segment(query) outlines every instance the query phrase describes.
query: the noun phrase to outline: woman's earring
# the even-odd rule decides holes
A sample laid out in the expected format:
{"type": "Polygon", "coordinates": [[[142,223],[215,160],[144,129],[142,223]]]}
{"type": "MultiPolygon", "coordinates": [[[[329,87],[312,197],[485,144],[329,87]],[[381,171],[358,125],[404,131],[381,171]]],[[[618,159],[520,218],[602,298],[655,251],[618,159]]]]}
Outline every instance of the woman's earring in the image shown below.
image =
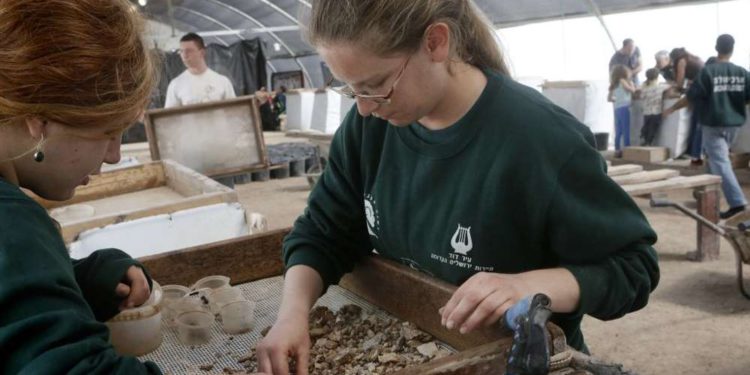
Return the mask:
{"type": "Polygon", "coordinates": [[[44,136],[42,133],[42,137],[40,141],[37,145],[35,153],[33,154],[33,158],[36,162],[40,163],[44,160],[45,156],[42,150],[42,146],[44,142],[44,136]]]}

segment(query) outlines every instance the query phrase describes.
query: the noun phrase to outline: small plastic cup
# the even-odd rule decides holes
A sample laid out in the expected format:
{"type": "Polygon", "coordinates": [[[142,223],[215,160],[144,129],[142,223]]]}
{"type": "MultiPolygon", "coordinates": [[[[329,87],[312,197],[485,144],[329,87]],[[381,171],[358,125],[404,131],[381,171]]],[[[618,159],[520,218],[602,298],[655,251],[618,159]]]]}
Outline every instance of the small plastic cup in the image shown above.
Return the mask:
{"type": "Polygon", "coordinates": [[[217,275],[205,277],[199,280],[192,286],[192,290],[209,289],[218,289],[224,287],[230,286],[230,278],[225,276],[217,275]]]}
{"type": "Polygon", "coordinates": [[[207,307],[201,299],[189,296],[186,296],[182,298],[173,302],[171,306],[175,317],[183,313],[189,312],[200,311],[208,311],[207,307]]]}
{"type": "Polygon", "coordinates": [[[162,300],[165,301],[173,300],[181,298],[190,293],[190,288],[180,285],[166,285],[162,287],[162,293],[163,295],[162,300]]]}
{"type": "Polygon", "coordinates": [[[110,340],[118,354],[129,356],[140,356],[150,353],[161,345],[163,339],[162,332],[162,314],[159,307],[163,300],[162,290],[157,282],[153,280],[153,287],[149,299],[141,306],[124,310],[106,322],[110,332],[110,340]]]}
{"type": "Polygon", "coordinates": [[[214,314],[218,314],[223,306],[227,304],[232,302],[245,300],[240,289],[232,287],[223,287],[225,288],[214,289],[209,292],[207,296],[209,301],[209,305],[211,310],[214,314]]]}
{"type": "Polygon", "coordinates": [[[200,345],[208,343],[210,340],[211,334],[210,336],[211,326],[214,321],[214,315],[205,311],[192,311],[179,314],[175,320],[178,332],[178,336],[181,342],[186,345],[200,345]]]}
{"type": "Polygon", "coordinates": [[[174,304],[191,292],[190,289],[184,286],[178,285],[166,285],[162,287],[162,301],[161,305],[162,313],[162,317],[165,323],[169,326],[174,326],[174,319],[177,315],[174,308],[174,304]]]}
{"type": "Polygon", "coordinates": [[[252,327],[254,320],[255,303],[250,301],[243,300],[229,303],[225,305],[221,308],[220,314],[222,322],[223,331],[229,334],[237,334],[249,331],[252,327]]]}

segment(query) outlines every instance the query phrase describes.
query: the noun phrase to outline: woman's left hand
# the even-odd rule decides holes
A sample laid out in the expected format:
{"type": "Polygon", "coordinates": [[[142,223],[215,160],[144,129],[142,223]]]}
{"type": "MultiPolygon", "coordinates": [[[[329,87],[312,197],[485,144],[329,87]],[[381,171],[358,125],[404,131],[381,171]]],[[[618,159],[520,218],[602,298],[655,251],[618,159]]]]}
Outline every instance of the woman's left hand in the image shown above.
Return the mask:
{"type": "Polygon", "coordinates": [[[139,306],[146,302],[150,296],[150,290],[147,279],[142,269],[137,266],[130,266],[122,280],[117,286],[115,290],[116,295],[124,299],[120,305],[120,310],[137,306],[139,306]]]}
{"type": "Polygon", "coordinates": [[[487,326],[498,321],[506,311],[517,302],[526,296],[534,293],[526,282],[517,275],[490,273],[476,273],[460,286],[454,293],[446,305],[439,310],[441,317],[441,324],[449,329],[458,328],[461,334],[467,333],[481,326],[487,326]]]}

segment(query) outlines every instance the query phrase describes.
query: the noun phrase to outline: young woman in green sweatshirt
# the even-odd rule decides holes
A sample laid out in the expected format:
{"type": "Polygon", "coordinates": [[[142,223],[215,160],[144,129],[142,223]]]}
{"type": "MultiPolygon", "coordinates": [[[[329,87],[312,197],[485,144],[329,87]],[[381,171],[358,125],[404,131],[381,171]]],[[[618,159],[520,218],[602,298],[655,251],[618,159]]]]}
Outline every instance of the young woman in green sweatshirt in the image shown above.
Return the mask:
{"type": "Polygon", "coordinates": [[[142,20],[128,0],[0,0],[0,170],[0,374],[161,374],[156,365],[117,355],[109,341],[109,331],[103,323],[124,308],[143,304],[150,295],[150,280],[138,262],[117,249],[101,250],[82,260],[71,260],[57,226],[44,209],[20,189],[25,188],[46,199],[65,200],[72,197],[77,186],[87,184],[90,175],[98,172],[103,162],[116,163],[120,158],[120,140],[123,130],[135,121],[146,106],[153,86],[155,69],[140,36],[142,20]]]}
{"type": "Polygon", "coordinates": [[[601,319],[613,319],[645,306],[659,279],[657,257],[652,247],[657,237],[638,207],[606,173],[606,164],[596,150],[592,134],[583,124],[536,92],[510,79],[491,27],[471,0],[313,0],[308,36],[337,79],[348,85],[337,89],[358,100],[333,138],[327,168],[309,198],[308,207],[284,242],[285,280],[282,303],[276,323],[256,349],[262,372],[288,374],[287,358],[297,359],[296,374],[307,374],[309,344],[307,314],[318,297],[371,251],[457,285],[457,291],[441,310],[423,312],[440,316],[445,327],[467,333],[482,325],[495,324],[507,309],[525,296],[543,292],[552,298],[553,321],[564,329],[570,346],[586,351],[579,323],[585,313],[601,319]]]}

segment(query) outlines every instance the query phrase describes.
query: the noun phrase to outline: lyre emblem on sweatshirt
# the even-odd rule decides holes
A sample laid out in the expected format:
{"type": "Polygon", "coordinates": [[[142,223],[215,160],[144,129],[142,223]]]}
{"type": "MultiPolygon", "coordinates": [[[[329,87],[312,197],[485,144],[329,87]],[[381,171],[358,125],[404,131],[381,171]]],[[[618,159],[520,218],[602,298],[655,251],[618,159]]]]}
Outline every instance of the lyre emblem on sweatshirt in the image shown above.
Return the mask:
{"type": "Polygon", "coordinates": [[[376,232],[379,232],[379,220],[378,213],[375,207],[375,202],[373,196],[369,194],[365,196],[364,205],[367,228],[369,235],[373,236],[377,238],[376,232]]]}
{"type": "Polygon", "coordinates": [[[471,236],[471,227],[462,227],[459,222],[458,227],[451,240],[451,246],[454,250],[456,254],[457,253],[465,256],[470,251],[473,249],[473,244],[471,236]]]}

